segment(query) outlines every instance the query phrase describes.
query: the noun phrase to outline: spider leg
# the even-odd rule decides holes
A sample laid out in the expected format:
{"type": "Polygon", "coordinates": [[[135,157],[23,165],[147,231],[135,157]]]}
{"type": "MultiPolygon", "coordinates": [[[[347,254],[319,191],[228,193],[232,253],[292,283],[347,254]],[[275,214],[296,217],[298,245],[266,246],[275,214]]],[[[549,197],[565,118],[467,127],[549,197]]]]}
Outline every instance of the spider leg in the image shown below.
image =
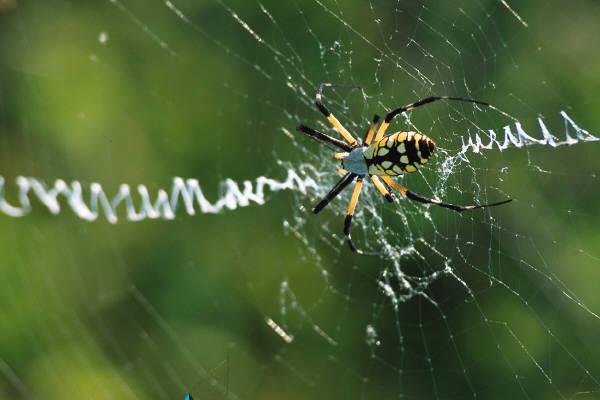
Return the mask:
{"type": "Polygon", "coordinates": [[[352,147],[346,143],[339,140],[307,126],[303,125],[297,126],[297,130],[318,141],[324,143],[333,145],[347,152],[351,151],[352,147]]]}
{"type": "Polygon", "coordinates": [[[394,117],[405,112],[410,111],[416,108],[439,100],[447,100],[467,102],[488,106],[489,104],[478,100],[463,98],[444,96],[432,96],[422,99],[410,104],[400,107],[394,110],[387,114],[384,120],[381,124],[376,134],[375,141],[381,140],[390,123],[394,117]]]}
{"type": "Polygon", "coordinates": [[[370,177],[378,191],[383,195],[388,202],[394,202],[395,199],[391,193],[381,180],[380,180],[378,176],[372,175],[370,177]]]}
{"type": "Polygon", "coordinates": [[[378,115],[374,115],[374,117],[369,129],[367,132],[365,137],[363,141],[363,145],[366,146],[370,145],[373,138],[374,133],[380,118],[378,115]]]}
{"type": "Polygon", "coordinates": [[[317,214],[321,211],[336,197],[358,176],[352,173],[348,173],[343,176],[324,198],[313,208],[313,213],[317,214]]]}
{"type": "Polygon", "coordinates": [[[344,234],[350,248],[352,252],[359,254],[365,254],[365,252],[357,248],[352,241],[350,231],[351,224],[354,212],[362,189],[363,183],[363,178],[359,177],[356,182],[351,198],[348,208],[346,216],[344,222],[344,234]]]}
{"type": "Polygon", "coordinates": [[[361,255],[380,255],[380,253],[363,251],[363,250],[357,248],[352,241],[350,232],[351,224],[354,212],[359,199],[360,193],[362,189],[363,185],[363,178],[362,176],[357,179],[351,198],[348,208],[346,217],[344,223],[344,234],[349,246],[350,250],[355,253],[361,255]]]}
{"type": "Polygon", "coordinates": [[[497,206],[502,205],[508,203],[512,201],[512,199],[509,199],[498,202],[486,204],[463,206],[446,203],[439,201],[441,200],[427,198],[417,194],[411,191],[405,187],[399,184],[391,178],[384,176],[381,177],[385,182],[398,191],[403,195],[412,200],[426,204],[432,204],[451,209],[458,212],[462,212],[468,210],[497,206]]]}
{"type": "MultiPolygon", "coordinates": [[[[388,191],[388,193],[389,191],[391,195],[392,194],[391,191],[392,193],[392,188],[384,181],[382,181],[382,183],[388,191]]],[[[395,196],[394,199],[395,201],[395,196]]]]}
{"type": "Polygon", "coordinates": [[[352,147],[356,147],[359,144],[356,140],[322,102],[322,92],[325,87],[339,87],[358,88],[357,86],[345,85],[340,85],[329,83],[321,83],[318,87],[315,100],[315,104],[319,110],[328,120],[333,126],[344,138],[352,147]]]}

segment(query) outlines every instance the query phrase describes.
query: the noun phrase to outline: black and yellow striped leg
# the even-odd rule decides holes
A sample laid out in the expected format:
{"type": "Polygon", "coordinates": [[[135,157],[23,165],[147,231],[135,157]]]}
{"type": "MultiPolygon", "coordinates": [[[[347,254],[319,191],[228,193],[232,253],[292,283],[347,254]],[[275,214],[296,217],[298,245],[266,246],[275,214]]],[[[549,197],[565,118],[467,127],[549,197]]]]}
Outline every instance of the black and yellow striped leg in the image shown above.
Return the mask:
{"type": "Polygon", "coordinates": [[[353,243],[351,238],[350,229],[353,216],[356,206],[358,202],[363,183],[363,178],[359,177],[356,182],[351,198],[348,208],[346,217],[344,223],[344,234],[351,250],[352,251],[359,254],[365,254],[362,250],[357,249],[353,243]]]}
{"type": "Polygon", "coordinates": [[[325,87],[336,87],[357,88],[357,86],[346,85],[342,85],[327,83],[321,83],[318,88],[315,100],[315,104],[320,111],[328,120],[333,126],[344,138],[352,147],[358,146],[358,142],[329,110],[322,102],[322,92],[325,87]]]}
{"type": "Polygon", "coordinates": [[[421,203],[428,204],[432,204],[447,208],[459,212],[481,208],[492,207],[502,205],[508,203],[512,201],[512,199],[509,199],[498,202],[493,203],[476,205],[462,206],[441,202],[440,200],[427,198],[412,192],[392,179],[382,175],[382,179],[390,186],[398,191],[403,195],[410,199],[421,203]]]}
{"type": "Polygon", "coordinates": [[[359,177],[356,182],[351,198],[348,208],[346,217],[344,223],[344,234],[349,246],[350,250],[355,253],[362,255],[379,255],[379,253],[371,252],[367,252],[357,248],[354,244],[352,240],[350,231],[353,215],[355,211],[363,185],[363,177],[359,177]]]}
{"type": "Polygon", "coordinates": [[[380,118],[378,115],[374,115],[374,117],[369,129],[368,130],[363,141],[363,145],[366,146],[370,145],[372,140],[378,123],[380,118]]]}
{"type": "Polygon", "coordinates": [[[347,152],[352,151],[352,146],[346,143],[339,140],[307,126],[303,125],[299,125],[297,130],[318,141],[324,143],[331,144],[347,152]]]}
{"type": "Polygon", "coordinates": [[[342,177],[338,182],[330,191],[313,209],[313,213],[317,214],[321,211],[336,197],[358,176],[352,173],[348,173],[342,177]]]}
{"type": "Polygon", "coordinates": [[[384,134],[394,117],[405,112],[410,111],[418,107],[440,100],[447,100],[467,102],[488,106],[489,104],[478,100],[463,98],[444,96],[432,96],[422,99],[410,104],[400,107],[394,110],[387,114],[379,128],[374,141],[378,141],[383,138],[384,134]]]}
{"type": "Polygon", "coordinates": [[[393,196],[386,186],[382,182],[379,178],[378,176],[372,175],[371,174],[371,179],[378,191],[384,196],[386,200],[390,202],[394,202],[394,198],[393,196]]]}

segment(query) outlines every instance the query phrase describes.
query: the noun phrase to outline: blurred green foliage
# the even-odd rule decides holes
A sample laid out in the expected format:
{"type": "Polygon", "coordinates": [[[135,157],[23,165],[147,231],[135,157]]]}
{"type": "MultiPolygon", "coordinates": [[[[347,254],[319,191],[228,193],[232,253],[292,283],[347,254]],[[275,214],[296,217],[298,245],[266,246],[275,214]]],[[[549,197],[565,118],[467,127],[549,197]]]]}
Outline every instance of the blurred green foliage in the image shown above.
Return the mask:
{"type": "MultiPolygon", "coordinates": [[[[600,321],[590,313],[600,310],[598,208],[598,144],[592,143],[554,149],[536,148],[472,158],[476,166],[493,170],[510,167],[499,186],[517,200],[498,214],[498,230],[476,223],[454,227],[447,211],[432,211],[446,229],[464,237],[465,264],[457,257],[453,266],[475,293],[475,305],[455,279],[438,279],[427,289],[437,308],[418,296],[393,311],[376,283],[385,261],[358,258],[344,249],[340,254],[309,238],[322,258],[322,271],[293,235],[284,235],[283,222],[299,204],[292,193],[274,194],[266,206],[254,206],[218,215],[179,216],[176,220],[133,223],[84,222],[66,211],[53,217],[37,202],[31,215],[21,219],[0,218],[0,399],[181,399],[188,390],[199,399],[409,398],[519,398],[554,399],[592,389],[591,399],[600,391],[600,351],[596,342],[600,321]],[[280,322],[281,283],[288,281],[304,314],[290,309],[286,323],[293,328],[294,342],[288,346],[265,323],[266,316],[280,322]],[[365,341],[365,326],[374,324],[382,346],[374,351],[365,341]],[[469,263],[498,277],[496,282],[474,272],[469,263]],[[315,323],[334,338],[334,346],[314,330],[315,323]]],[[[468,80],[474,91],[533,127],[540,112],[560,131],[559,111],[564,109],[592,134],[600,124],[598,111],[600,8],[596,1],[552,2],[538,0],[513,4],[530,25],[526,29],[497,1],[423,2],[323,2],[374,47],[316,2],[176,2],[193,24],[187,24],[160,1],[0,1],[0,174],[10,182],[18,175],[101,183],[110,193],[121,183],[145,183],[152,189],[169,186],[173,176],[198,177],[207,196],[214,200],[225,177],[241,181],[263,175],[285,177],[277,159],[299,161],[302,156],[280,129],[293,130],[299,119],[315,125],[320,116],[307,106],[306,97],[287,88],[289,79],[311,91],[314,82],[353,80],[374,96],[359,117],[408,101],[422,91],[389,54],[402,55],[399,65],[416,65],[446,90],[445,79],[468,80]],[[286,59],[257,41],[234,19],[228,7],[246,21],[271,46],[290,58],[286,59]],[[398,37],[418,37],[418,45],[389,41],[390,54],[379,52],[391,31],[398,37]],[[469,40],[477,23],[462,29],[459,9],[481,24],[481,35],[469,40]],[[441,38],[457,43],[474,40],[465,47],[482,51],[459,54],[441,38]],[[452,67],[447,72],[418,49],[435,49],[435,57],[452,67]],[[278,21],[271,24],[261,5],[278,21]]],[[[305,234],[324,235],[313,218],[305,234]]],[[[340,216],[320,215],[337,228],[340,216]]],[[[420,269],[417,260],[405,268],[420,269]]],[[[15,194],[12,182],[5,191],[15,194]]]]}

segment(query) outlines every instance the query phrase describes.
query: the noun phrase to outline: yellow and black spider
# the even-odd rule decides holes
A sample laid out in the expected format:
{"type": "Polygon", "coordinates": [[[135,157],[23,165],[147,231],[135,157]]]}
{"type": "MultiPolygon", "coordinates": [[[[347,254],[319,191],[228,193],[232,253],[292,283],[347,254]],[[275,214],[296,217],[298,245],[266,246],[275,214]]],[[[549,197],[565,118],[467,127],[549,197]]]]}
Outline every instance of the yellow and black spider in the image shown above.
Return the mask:
{"type": "Polygon", "coordinates": [[[363,180],[367,175],[381,194],[390,202],[394,201],[390,186],[409,199],[426,204],[433,204],[451,209],[458,212],[480,208],[496,206],[508,203],[513,199],[487,204],[463,206],[455,205],[424,197],[413,192],[396,182],[391,177],[414,172],[429,160],[435,149],[435,142],[425,135],[413,132],[397,132],[387,136],[383,136],[394,117],[418,107],[440,100],[448,100],[468,102],[488,106],[489,104],[477,100],[444,96],[432,96],[398,108],[388,113],[378,128],[379,116],[375,115],[363,141],[361,144],[352,136],[322,102],[322,92],[325,87],[349,87],[327,83],[321,83],[317,91],[315,104],[333,126],[345,138],[345,142],[303,125],[298,126],[299,131],[323,143],[331,144],[345,151],[335,154],[335,158],[342,161],[342,171],[346,173],[324,198],[312,210],[316,214],[322,210],[351,183],[356,180],[344,224],[344,234],[352,251],[361,254],[366,254],[355,247],[351,239],[350,226],[363,184],[363,180]]]}

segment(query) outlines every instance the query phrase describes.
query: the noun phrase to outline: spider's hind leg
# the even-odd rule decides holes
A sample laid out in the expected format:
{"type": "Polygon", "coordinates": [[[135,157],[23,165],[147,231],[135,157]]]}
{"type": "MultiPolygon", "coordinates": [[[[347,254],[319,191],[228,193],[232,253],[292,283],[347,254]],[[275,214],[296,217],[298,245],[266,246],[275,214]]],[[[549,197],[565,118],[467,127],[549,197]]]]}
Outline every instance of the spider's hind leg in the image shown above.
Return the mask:
{"type": "Polygon", "coordinates": [[[383,180],[389,185],[411,200],[426,204],[431,204],[440,206],[458,212],[462,212],[475,209],[493,207],[509,203],[513,199],[509,199],[497,202],[485,204],[480,204],[464,206],[446,203],[436,199],[430,199],[415,193],[388,177],[382,177],[383,180]]]}
{"type": "Polygon", "coordinates": [[[377,189],[385,199],[389,202],[394,202],[395,199],[391,192],[390,188],[386,183],[381,181],[379,177],[374,175],[371,175],[371,179],[377,189]]]}

